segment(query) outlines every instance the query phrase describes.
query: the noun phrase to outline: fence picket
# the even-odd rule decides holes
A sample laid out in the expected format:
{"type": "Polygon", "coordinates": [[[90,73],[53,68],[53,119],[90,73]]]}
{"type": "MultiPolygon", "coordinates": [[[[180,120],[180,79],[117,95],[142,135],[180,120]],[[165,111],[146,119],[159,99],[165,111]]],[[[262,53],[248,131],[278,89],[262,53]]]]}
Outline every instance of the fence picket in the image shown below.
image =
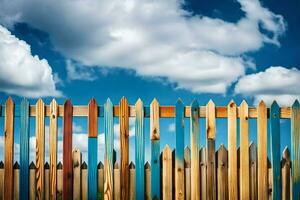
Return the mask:
{"type": "Polygon", "coordinates": [[[113,185],[114,189],[113,191],[114,193],[114,198],[112,199],[116,200],[120,200],[121,198],[121,193],[120,189],[121,191],[120,184],[120,171],[119,166],[117,162],[115,162],[114,165],[114,182],[113,180],[114,187],[113,185]]]}
{"type": "Polygon", "coordinates": [[[121,199],[124,200],[128,200],[129,196],[128,192],[129,182],[129,130],[129,106],[126,98],[124,97],[123,96],[119,104],[119,109],[120,115],[119,119],[120,125],[120,159],[121,163],[120,168],[120,175],[121,199]]]}
{"type": "Polygon", "coordinates": [[[168,145],[166,145],[163,151],[162,156],[162,177],[162,192],[163,198],[161,199],[172,199],[172,152],[168,145]]]}
{"type": "Polygon", "coordinates": [[[175,116],[176,145],[175,150],[175,199],[179,200],[183,200],[185,198],[184,181],[184,107],[183,103],[181,99],[178,99],[176,103],[175,116]]]}
{"type": "Polygon", "coordinates": [[[207,174],[206,165],[207,167],[206,160],[206,147],[202,147],[199,152],[200,158],[200,189],[201,198],[199,199],[206,199],[207,195],[207,174]]]}
{"type": "Polygon", "coordinates": [[[19,200],[20,192],[19,188],[20,188],[19,182],[20,178],[20,167],[18,163],[19,162],[15,162],[15,164],[13,166],[13,177],[14,181],[13,183],[14,187],[13,191],[15,192],[13,194],[14,198],[12,199],[16,200],[19,200]]]}
{"type": "Polygon", "coordinates": [[[185,183],[184,181],[185,189],[184,187],[185,191],[185,199],[191,199],[191,164],[190,151],[189,147],[185,147],[184,152],[184,161],[185,175],[185,179],[184,177],[185,183]]]}
{"type": "Polygon", "coordinates": [[[98,106],[96,101],[93,97],[93,99],[91,99],[89,103],[88,122],[88,198],[91,199],[96,199],[97,197],[97,161],[98,149],[97,151],[98,143],[97,137],[98,135],[98,106]]]}
{"type": "Polygon", "coordinates": [[[240,154],[239,158],[240,164],[240,198],[244,200],[249,200],[250,198],[250,185],[249,174],[250,176],[249,167],[249,112],[248,105],[246,101],[243,101],[240,105],[239,109],[240,117],[240,154]]]}
{"type": "Polygon", "coordinates": [[[44,125],[45,107],[44,103],[42,99],[37,100],[36,109],[36,188],[36,198],[39,199],[44,199],[44,162],[45,140],[44,125]]]}
{"type": "Polygon", "coordinates": [[[191,105],[191,109],[190,124],[191,128],[190,129],[190,133],[191,159],[191,183],[192,181],[191,188],[191,199],[196,200],[200,199],[200,185],[199,164],[200,160],[199,157],[199,142],[198,144],[199,138],[199,118],[198,120],[199,114],[199,105],[197,101],[198,100],[194,100],[191,105]]]}
{"type": "Polygon", "coordinates": [[[32,161],[29,166],[29,199],[31,200],[35,200],[36,198],[36,178],[35,180],[36,167],[34,163],[32,161]]]}
{"type": "Polygon", "coordinates": [[[2,200],[4,197],[4,164],[1,160],[0,162],[0,199],[2,200]]]}
{"type": "Polygon", "coordinates": [[[228,158],[228,153],[226,149],[223,144],[219,147],[219,148],[217,152],[216,151],[217,157],[217,188],[218,200],[224,200],[228,199],[228,158]]]}
{"type": "Polygon", "coordinates": [[[252,200],[256,200],[258,195],[257,189],[258,191],[257,184],[257,150],[256,145],[252,142],[250,145],[249,150],[250,168],[250,199],[252,200]]]}
{"type": "Polygon", "coordinates": [[[281,162],[280,141],[280,118],[279,113],[280,115],[280,109],[276,101],[274,101],[271,106],[270,113],[270,140],[271,160],[273,181],[272,199],[275,200],[280,200],[282,195],[281,194],[281,162]]]}
{"type": "Polygon", "coordinates": [[[145,181],[144,176],[145,169],[144,171],[145,155],[145,146],[144,125],[144,108],[143,103],[141,99],[138,99],[138,100],[135,105],[136,110],[135,131],[135,150],[136,154],[135,158],[136,168],[135,166],[136,180],[135,182],[136,186],[136,194],[135,198],[138,199],[143,199],[145,194],[144,189],[144,185],[145,181]]]}
{"type": "Polygon", "coordinates": [[[145,172],[145,199],[147,200],[151,200],[151,168],[149,163],[148,160],[144,166],[145,172]]]}
{"type": "Polygon", "coordinates": [[[109,98],[107,100],[104,106],[104,123],[105,143],[105,163],[104,161],[105,167],[104,166],[105,174],[104,195],[104,200],[112,200],[113,198],[113,154],[114,142],[114,138],[113,125],[114,127],[113,118],[113,105],[109,98]]]}
{"type": "Polygon", "coordinates": [[[98,169],[98,190],[97,188],[98,194],[98,198],[103,199],[104,199],[104,166],[102,162],[100,161],[97,167],[98,169]]]}
{"type": "Polygon", "coordinates": [[[51,116],[50,114],[49,141],[50,163],[50,199],[55,200],[56,200],[56,196],[57,174],[57,130],[58,110],[58,105],[55,99],[53,99],[50,104],[50,110],[51,116]]]}
{"type": "Polygon", "coordinates": [[[81,176],[82,180],[81,185],[81,199],[84,200],[88,199],[88,187],[87,189],[88,183],[88,171],[86,162],[83,162],[81,166],[81,176]]]}
{"type": "Polygon", "coordinates": [[[28,169],[29,161],[29,104],[28,100],[24,98],[21,102],[20,119],[21,123],[20,132],[20,186],[19,191],[20,189],[20,194],[22,194],[22,199],[26,200],[29,199],[29,167],[28,169]]]}
{"type": "Polygon", "coordinates": [[[160,138],[159,117],[159,105],[158,101],[155,99],[151,102],[150,109],[150,129],[151,149],[151,197],[154,198],[160,199],[160,138]]]}
{"type": "Polygon", "coordinates": [[[72,199],[73,197],[73,182],[72,151],[72,117],[73,107],[70,100],[67,100],[64,105],[64,109],[63,128],[63,183],[62,198],[65,199],[72,199]]]}
{"type": "Polygon", "coordinates": [[[73,172],[74,176],[73,181],[73,200],[80,200],[81,198],[81,185],[77,183],[81,183],[81,153],[79,149],[75,148],[73,151],[73,172]]]}
{"type": "Polygon", "coordinates": [[[129,199],[131,200],[135,200],[136,185],[135,180],[135,174],[136,176],[135,170],[135,166],[133,162],[132,161],[129,165],[129,199]]]}
{"type": "Polygon", "coordinates": [[[288,148],[286,146],[282,154],[282,165],[281,163],[282,169],[282,200],[290,200],[291,195],[290,192],[291,184],[290,186],[291,174],[291,162],[288,148]]]}
{"type": "Polygon", "coordinates": [[[207,199],[214,200],[216,199],[216,168],[215,147],[216,128],[215,113],[215,105],[211,99],[207,104],[206,109],[206,146],[207,152],[206,150],[207,164],[207,199]]]}
{"type": "Polygon", "coordinates": [[[45,176],[44,181],[45,181],[44,185],[45,183],[45,191],[44,198],[45,200],[49,200],[50,198],[49,194],[50,190],[49,191],[50,187],[49,188],[50,184],[50,176],[49,171],[50,167],[48,162],[46,162],[44,166],[45,172],[44,171],[45,176]]]}
{"type": "Polygon", "coordinates": [[[258,160],[258,199],[267,199],[268,197],[268,176],[267,155],[267,109],[265,103],[261,101],[258,107],[258,111],[257,116],[258,114],[257,123],[257,129],[258,127],[257,134],[257,140],[258,160]]]}
{"type": "Polygon", "coordinates": [[[4,157],[4,199],[12,199],[13,197],[13,163],[14,157],[13,159],[14,153],[14,103],[11,97],[7,99],[5,106],[5,118],[4,139],[4,150],[5,148],[4,157]]]}
{"type": "Polygon", "coordinates": [[[229,199],[238,199],[238,184],[237,155],[237,109],[236,105],[232,100],[228,105],[227,110],[228,108],[228,181],[229,199]]]}
{"type": "Polygon", "coordinates": [[[57,165],[57,197],[56,195],[57,199],[62,199],[63,183],[63,166],[61,162],[60,161],[57,165]]]}

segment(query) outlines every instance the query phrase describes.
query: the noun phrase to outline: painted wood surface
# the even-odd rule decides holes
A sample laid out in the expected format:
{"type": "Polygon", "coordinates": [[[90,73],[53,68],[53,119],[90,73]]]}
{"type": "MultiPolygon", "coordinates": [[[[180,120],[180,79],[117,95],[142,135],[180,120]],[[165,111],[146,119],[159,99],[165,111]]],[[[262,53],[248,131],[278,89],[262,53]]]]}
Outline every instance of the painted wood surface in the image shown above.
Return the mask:
{"type": "Polygon", "coordinates": [[[258,195],[257,196],[258,190],[257,185],[257,149],[256,145],[252,142],[250,145],[249,150],[250,170],[250,199],[252,200],[256,200],[258,195]]]}
{"type": "Polygon", "coordinates": [[[300,199],[300,194],[299,196],[300,190],[300,105],[298,101],[295,101],[295,102],[292,107],[291,129],[291,151],[292,171],[292,191],[293,191],[292,195],[292,199],[300,199]]]}
{"type": "Polygon", "coordinates": [[[258,163],[258,199],[267,199],[268,197],[268,176],[267,155],[267,109],[265,104],[262,100],[258,106],[258,110],[257,129],[258,127],[257,134],[257,147],[258,155],[257,159],[258,163]]]}
{"type": "Polygon", "coordinates": [[[238,183],[237,162],[237,109],[236,104],[232,101],[231,101],[228,106],[228,157],[228,181],[229,199],[238,199],[238,183]]]}
{"type": "Polygon", "coordinates": [[[73,200],[80,200],[81,198],[81,184],[78,183],[81,183],[81,153],[79,149],[75,148],[73,151],[73,172],[74,176],[73,181],[73,200]]]}
{"type": "Polygon", "coordinates": [[[250,198],[250,185],[249,174],[250,176],[249,167],[249,114],[248,105],[246,101],[243,101],[240,106],[239,108],[240,118],[240,155],[243,155],[239,157],[240,165],[240,198],[245,200],[249,200],[250,198]]]}
{"type": "Polygon", "coordinates": [[[51,100],[50,109],[51,116],[50,114],[49,133],[49,143],[50,163],[50,199],[55,200],[56,200],[56,195],[57,175],[57,143],[58,135],[57,137],[58,131],[58,124],[57,126],[58,118],[58,105],[55,99],[51,100]]]}
{"type": "Polygon", "coordinates": [[[98,134],[98,106],[96,101],[94,98],[90,100],[89,105],[88,126],[88,199],[97,199],[97,159],[98,151],[97,146],[98,148],[98,142],[97,138],[98,134]]]}
{"type": "Polygon", "coordinates": [[[105,164],[104,168],[105,172],[105,176],[104,195],[104,199],[107,200],[112,200],[113,198],[113,158],[114,138],[114,133],[113,126],[114,128],[113,115],[113,105],[109,98],[107,100],[104,106],[104,123],[105,143],[105,164]]]}
{"type": "Polygon", "coordinates": [[[36,104],[36,109],[37,107],[36,114],[36,198],[39,199],[44,199],[44,166],[45,146],[45,134],[44,130],[45,124],[44,120],[45,121],[44,117],[45,113],[45,105],[41,98],[39,99],[36,104]]]}
{"type": "Polygon", "coordinates": [[[135,178],[136,189],[135,198],[138,199],[143,199],[145,194],[144,190],[145,180],[144,176],[145,150],[145,145],[144,124],[144,108],[143,103],[141,99],[137,99],[139,100],[136,103],[136,110],[135,131],[135,153],[136,151],[135,157],[135,161],[136,165],[135,170],[136,175],[135,178]]]}
{"type": "Polygon", "coordinates": [[[176,107],[175,114],[176,112],[175,121],[176,142],[175,153],[175,199],[179,200],[183,200],[185,198],[184,179],[184,107],[183,103],[181,99],[178,99],[176,103],[176,107]]]}
{"type": "Polygon", "coordinates": [[[282,154],[282,164],[281,162],[282,170],[282,200],[290,200],[292,195],[291,194],[291,174],[291,164],[290,155],[289,151],[287,147],[286,146],[282,154]]]}
{"type": "Polygon", "coordinates": [[[216,128],[215,111],[215,105],[211,99],[207,104],[206,109],[206,117],[207,115],[206,122],[206,146],[207,152],[206,150],[207,164],[207,199],[211,200],[215,200],[216,198],[216,168],[215,147],[216,128]]]}
{"type": "Polygon", "coordinates": [[[217,186],[218,200],[224,200],[228,199],[228,153],[224,145],[221,145],[216,153],[217,155],[217,186]]]}
{"type": "Polygon", "coordinates": [[[190,153],[190,149],[189,147],[185,147],[184,152],[184,159],[185,175],[185,180],[184,184],[185,194],[185,199],[191,199],[191,162],[190,153]]]}
{"type": "Polygon", "coordinates": [[[172,161],[172,152],[168,145],[166,145],[162,153],[162,171],[162,192],[163,198],[161,199],[172,199],[172,161]]]}
{"type": "Polygon", "coordinates": [[[70,100],[66,100],[64,107],[63,129],[63,185],[62,198],[65,199],[72,199],[73,197],[73,176],[72,155],[72,111],[73,107],[70,100]]]}
{"type": "Polygon", "coordinates": [[[273,182],[272,199],[275,200],[280,200],[282,195],[281,194],[281,162],[280,141],[280,118],[279,113],[280,115],[280,109],[277,103],[274,101],[271,106],[270,113],[270,139],[269,137],[270,143],[271,160],[272,170],[272,184],[273,182]]]}
{"type": "Polygon", "coordinates": [[[121,199],[124,200],[128,200],[129,196],[128,192],[129,182],[129,107],[127,99],[124,96],[119,103],[120,111],[120,115],[119,119],[120,125],[120,159],[121,163],[120,170],[120,175],[121,199]]]}
{"type": "Polygon", "coordinates": [[[200,182],[199,165],[200,161],[199,152],[199,113],[199,105],[197,101],[198,100],[194,100],[191,105],[190,127],[190,133],[191,159],[191,199],[196,200],[200,199],[200,182]]]}
{"type": "Polygon", "coordinates": [[[150,109],[150,129],[151,149],[151,197],[154,198],[160,199],[160,136],[159,115],[159,105],[158,101],[155,99],[151,102],[150,109]]]}
{"type": "Polygon", "coordinates": [[[29,199],[29,167],[28,169],[29,161],[29,136],[30,138],[29,131],[29,104],[28,100],[24,98],[21,103],[20,118],[21,123],[20,130],[20,184],[19,186],[20,194],[22,194],[22,199],[26,200],[29,199]]]}

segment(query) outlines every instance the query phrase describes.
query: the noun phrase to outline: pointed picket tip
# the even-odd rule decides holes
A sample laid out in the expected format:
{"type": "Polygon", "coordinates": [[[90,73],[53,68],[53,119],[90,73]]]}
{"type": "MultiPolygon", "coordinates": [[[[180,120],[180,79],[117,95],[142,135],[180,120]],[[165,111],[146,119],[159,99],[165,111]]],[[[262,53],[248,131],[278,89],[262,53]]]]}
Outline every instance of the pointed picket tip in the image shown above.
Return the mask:
{"type": "Polygon", "coordinates": [[[221,144],[218,149],[217,152],[222,151],[227,151],[227,150],[224,145],[225,144],[221,144]]]}
{"type": "Polygon", "coordinates": [[[108,99],[107,97],[106,104],[112,104],[112,102],[109,97],[108,99]]]}
{"type": "Polygon", "coordinates": [[[123,96],[120,101],[120,103],[127,103],[128,104],[127,98],[124,96],[123,96]]]}
{"type": "Polygon", "coordinates": [[[271,105],[272,110],[273,109],[277,109],[275,110],[279,109],[279,106],[277,102],[275,101],[277,100],[274,100],[271,105]]]}
{"type": "Polygon", "coordinates": [[[57,102],[55,98],[53,98],[50,103],[51,104],[57,104],[57,102]]]}
{"type": "Polygon", "coordinates": [[[175,105],[178,106],[183,106],[183,102],[181,98],[178,98],[175,105]]]}
{"type": "Polygon", "coordinates": [[[171,150],[168,144],[166,144],[163,151],[170,152],[171,152],[171,150]]]}
{"type": "Polygon", "coordinates": [[[44,166],[44,169],[50,169],[50,166],[48,162],[46,162],[44,166]]]}
{"type": "Polygon", "coordinates": [[[154,106],[159,105],[159,103],[157,99],[155,98],[154,98],[151,103],[150,106],[154,106]]]}
{"type": "Polygon", "coordinates": [[[41,104],[44,103],[42,98],[40,98],[37,100],[37,104],[41,104]]]}
{"type": "Polygon", "coordinates": [[[292,108],[295,108],[300,107],[299,101],[296,99],[292,106],[292,108]]]}
{"type": "Polygon", "coordinates": [[[233,99],[229,102],[229,103],[227,107],[230,108],[236,107],[236,104],[233,99]]]}
{"type": "Polygon", "coordinates": [[[96,99],[93,97],[89,102],[89,106],[96,105],[97,105],[96,99]]]}
{"type": "Polygon", "coordinates": [[[72,106],[71,100],[69,99],[67,99],[64,104],[66,106],[72,106]]]}
{"type": "Polygon", "coordinates": [[[135,169],[135,166],[133,162],[131,161],[129,165],[129,169],[135,169]]]}
{"type": "Polygon", "coordinates": [[[256,148],[256,146],[254,142],[252,140],[249,145],[249,148],[256,148]]]}
{"type": "Polygon", "coordinates": [[[266,105],[264,101],[262,100],[261,100],[258,106],[261,107],[266,107],[266,105]]]}
{"type": "Polygon", "coordinates": [[[16,161],[13,166],[13,169],[20,169],[20,166],[18,162],[16,161]]]}
{"type": "Polygon", "coordinates": [[[191,107],[199,107],[199,104],[196,98],[194,99],[193,100],[191,104],[191,107]]]}
{"type": "Polygon", "coordinates": [[[84,161],[81,166],[81,169],[87,169],[87,165],[85,161],[84,161]]]}
{"type": "Polygon", "coordinates": [[[148,161],[147,161],[145,165],[144,166],[145,169],[150,169],[151,166],[150,165],[148,161]]]}
{"type": "Polygon", "coordinates": [[[212,99],[210,99],[207,104],[207,106],[211,107],[209,106],[214,107],[215,107],[215,104],[212,99]]]}
{"type": "Polygon", "coordinates": [[[286,159],[290,159],[290,155],[288,147],[286,146],[284,149],[282,154],[282,158],[288,160],[286,159]]]}
{"type": "Polygon", "coordinates": [[[7,99],[5,104],[13,104],[13,100],[11,96],[10,95],[7,99]]]}
{"type": "Polygon", "coordinates": [[[57,169],[62,169],[62,165],[61,160],[57,165],[57,169]]]}
{"type": "Polygon", "coordinates": [[[136,102],[135,106],[138,107],[144,106],[143,105],[143,103],[140,97],[136,102]]]}
{"type": "Polygon", "coordinates": [[[119,169],[119,165],[117,161],[114,163],[114,169],[119,169]]]}
{"type": "Polygon", "coordinates": [[[22,105],[26,104],[25,105],[28,104],[29,102],[27,98],[22,98],[21,104],[24,104],[22,105]]]}
{"type": "Polygon", "coordinates": [[[186,146],[184,149],[185,152],[190,152],[190,150],[189,146],[186,146]]]}
{"type": "Polygon", "coordinates": [[[29,166],[29,169],[36,169],[36,167],[33,161],[32,161],[29,166]]]}
{"type": "Polygon", "coordinates": [[[97,166],[97,169],[104,169],[104,166],[102,162],[100,161],[97,166]]]}
{"type": "Polygon", "coordinates": [[[240,107],[247,108],[248,106],[248,102],[247,104],[246,100],[243,100],[240,105],[240,107]]]}

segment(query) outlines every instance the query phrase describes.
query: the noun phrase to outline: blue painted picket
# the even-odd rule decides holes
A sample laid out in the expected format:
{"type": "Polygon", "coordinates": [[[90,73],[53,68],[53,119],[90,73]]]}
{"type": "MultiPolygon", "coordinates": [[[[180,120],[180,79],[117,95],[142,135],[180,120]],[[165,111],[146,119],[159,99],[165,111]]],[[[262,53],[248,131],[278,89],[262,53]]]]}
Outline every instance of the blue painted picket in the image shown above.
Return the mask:
{"type": "Polygon", "coordinates": [[[293,200],[299,200],[300,198],[300,194],[299,196],[300,190],[300,106],[298,101],[295,101],[295,102],[292,107],[291,124],[291,150],[292,170],[292,189],[293,193],[292,196],[293,200]]]}
{"type": "Polygon", "coordinates": [[[271,106],[270,113],[270,138],[271,156],[271,160],[273,176],[273,193],[272,191],[273,200],[280,200],[281,198],[281,162],[280,141],[280,109],[276,101],[274,101],[271,106]]]}
{"type": "Polygon", "coordinates": [[[21,196],[22,194],[22,199],[29,199],[29,167],[28,169],[29,161],[29,104],[28,100],[24,98],[21,103],[20,118],[21,125],[20,128],[20,183],[19,188],[21,196]]]}
{"type": "Polygon", "coordinates": [[[144,111],[143,102],[139,99],[136,104],[136,110],[135,131],[135,151],[136,153],[135,157],[136,169],[135,167],[136,173],[136,193],[135,198],[138,199],[143,199],[144,197],[144,181],[145,183],[144,176],[144,171],[145,155],[144,157],[145,151],[145,146],[144,125],[144,111]]]}

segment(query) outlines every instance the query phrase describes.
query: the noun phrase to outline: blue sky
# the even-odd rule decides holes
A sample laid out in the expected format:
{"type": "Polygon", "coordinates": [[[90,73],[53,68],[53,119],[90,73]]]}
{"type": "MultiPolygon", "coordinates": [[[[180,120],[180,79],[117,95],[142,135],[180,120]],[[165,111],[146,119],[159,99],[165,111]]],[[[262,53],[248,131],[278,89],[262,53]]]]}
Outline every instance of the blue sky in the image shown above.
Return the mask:
{"type": "MultiPolygon", "coordinates": [[[[210,98],[218,105],[227,105],[232,98],[239,105],[243,98],[251,105],[255,105],[262,99],[268,104],[274,99],[284,106],[290,106],[295,99],[300,97],[299,83],[300,77],[300,42],[299,38],[300,4],[297,0],[285,1],[232,0],[218,1],[191,0],[141,1],[134,0],[118,1],[50,1],[20,0],[14,1],[0,0],[0,103],[3,104],[8,96],[12,96],[18,104],[23,96],[30,98],[32,103],[36,103],[36,98],[43,97],[48,104],[54,96],[62,104],[67,96],[75,104],[87,104],[91,97],[95,97],[100,105],[109,97],[117,105],[122,96],[126,96],[130,104],[134,104],[139,97],[143,100],[145,105],[149,105],[155,96],[163,106],[174,104],[179,96],[188,105],[195,98],[204,106],[210,98]]],[[[175,143],[172,125],[173,119],[161,120],[162,137],[161,148],[168,142],[172,148],[175,143]]],[[[76,119],[74,125],[78,140],[73,143],[83,149],[88,145],[82,142],[87,130],[86,119],[76,119]]],[[[226,120],[217,120],[217,144],[226,143],[226,120]]],[[[285,119],[282,123],[282,147],[289,144],[289,121],[285,119]]],[[[250,140],[256,140],[255,120],[250,125],[250,140]]],[[[204,145],[205,122],[201,119],[201,144],[204,145]]],[[[186,144],[189,144],[189,123],[186,119],[186,144]]],[[[149,149],[149,126],[146,122],[147,147],[149,149]]],[[[18,143],[18,121],[16,121],[16,143],[18,143]]],[[[0,132],[2,132],[4,120],[0,118],[0,132]]],[[[100,118],[100,136],[103,131],[100,118]]],[[[135,144],[132,136],[130,146],[135,144]]],[[[31,128],[31,135],[34,136],[34,128],[31,128]]],[[[131,160],[134,155],[132,147],[131,160]]]]}

